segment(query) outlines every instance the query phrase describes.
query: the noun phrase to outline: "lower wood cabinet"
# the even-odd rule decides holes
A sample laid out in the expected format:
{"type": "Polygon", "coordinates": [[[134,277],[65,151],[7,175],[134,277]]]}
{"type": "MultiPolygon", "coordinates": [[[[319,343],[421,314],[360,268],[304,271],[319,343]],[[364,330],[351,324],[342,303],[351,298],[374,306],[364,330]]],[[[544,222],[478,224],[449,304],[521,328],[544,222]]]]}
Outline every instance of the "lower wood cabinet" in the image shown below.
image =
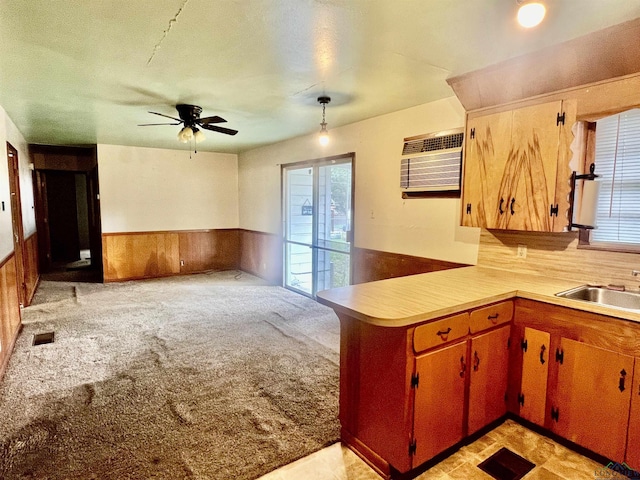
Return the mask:
{"type": "Polygon", "coordinates": [[[415,452],[413,456],[413,467],[420,465],[439,453],[454,445],[464,438],[465,431],[464,426],[465,386],[467,371],[467,341],[447,346],[416,358],[416,376],[418,384],[415,388],[414,429],[414,438],[415,452]]]}
{"type": "Polygon", "coordinates": [[[507,325],[496,330],[473,337],[470,341],[471,345],[468,371],[470,376],[469,387],[468,414],[468,435],[473,434],[481,428],[498,419],[506,413],[506,400],[509,363],[509,348],[510,326],[507,325]]]}
{"type": "Polygon", "coordinates": [[[522,378],[520,391],[518,395],[518,402],[520,406],[519,415],[526,420],[541,426],[545,425],[545,418],[549,361],[550,333],[527,327],[524,330],[524,338],[518,346],[522,351],[522,378]]]}
{"type": "Polygon", "coordinates": [[[633,383],[631,391],[631,405],[629,419],[629,425],[627,441],[626,459],[626,463],[634,469],[640,471],[640,370],[640,359],[635,357],[635,366],[633,383]]]}
{"type": "Polygon", "coordinates": [[[634,365],[634,358],[561,337],[556,357],[557,385],[551,409],[552,429],[557,434],[608,458],[621,462],[625,457],[634,365]]]}

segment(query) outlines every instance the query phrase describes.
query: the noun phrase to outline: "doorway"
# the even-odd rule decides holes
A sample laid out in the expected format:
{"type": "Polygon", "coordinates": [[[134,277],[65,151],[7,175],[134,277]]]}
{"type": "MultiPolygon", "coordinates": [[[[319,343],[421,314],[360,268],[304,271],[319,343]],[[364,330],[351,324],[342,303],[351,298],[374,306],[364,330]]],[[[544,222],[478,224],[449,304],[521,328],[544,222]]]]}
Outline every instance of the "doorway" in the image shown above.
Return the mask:
{"type": "Polygon", "coordinates": [[[8,142],[6,143],[8,164],[10,195],[12,218],[13,240],[17,279],[19,303],[26,306],[27,298],[24,267],[24,258],[25,246],[20,189],[19,166],[18,151],[8,142]]]}
{"type": "Polygon", "coordinates": [[[353,173],[354,153],[339,156],[287,165],[282,168],[284,232],[284,287],[314,298],[318,291],[351,284],[351,256],[353,232],[352,224],[353,212],[353,191],[354,177],[353,173]]]}
{"type": "Polygon", "coordinates": [[[39,238],[42,279],[63,281],[96,282],[102,281],[101,230],[97,166],[95,148],[67,147],[32,145],[31,150],[35,165],[35,188],[36,220],[39,238]]]}

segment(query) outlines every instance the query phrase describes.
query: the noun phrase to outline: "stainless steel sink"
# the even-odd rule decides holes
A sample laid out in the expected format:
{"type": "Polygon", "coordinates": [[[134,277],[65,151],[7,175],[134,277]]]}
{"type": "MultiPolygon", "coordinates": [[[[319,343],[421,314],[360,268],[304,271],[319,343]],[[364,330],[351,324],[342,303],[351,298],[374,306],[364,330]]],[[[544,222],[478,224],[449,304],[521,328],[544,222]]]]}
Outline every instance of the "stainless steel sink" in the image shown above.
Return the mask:
{"type": "Polygon", "coordinates": [[[556,294],[556,296],[570,299],[588,302],[611,307],[640,312],[640,292],[621,291],[599,286],[584,285],[573,289],[556,294]]]}

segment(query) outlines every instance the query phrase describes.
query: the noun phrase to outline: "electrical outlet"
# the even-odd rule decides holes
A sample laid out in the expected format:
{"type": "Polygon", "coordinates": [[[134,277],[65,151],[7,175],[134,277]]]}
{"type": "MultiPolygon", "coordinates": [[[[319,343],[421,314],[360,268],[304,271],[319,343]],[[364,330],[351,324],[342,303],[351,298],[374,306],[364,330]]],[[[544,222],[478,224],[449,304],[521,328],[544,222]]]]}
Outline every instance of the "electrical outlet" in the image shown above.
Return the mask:
{"type": "Polygon", "coordinates": [[[518,244],[517,253],[517,257],[520,258],[526,258],[527,254],[527,246],[522,244],[518,244]]]}

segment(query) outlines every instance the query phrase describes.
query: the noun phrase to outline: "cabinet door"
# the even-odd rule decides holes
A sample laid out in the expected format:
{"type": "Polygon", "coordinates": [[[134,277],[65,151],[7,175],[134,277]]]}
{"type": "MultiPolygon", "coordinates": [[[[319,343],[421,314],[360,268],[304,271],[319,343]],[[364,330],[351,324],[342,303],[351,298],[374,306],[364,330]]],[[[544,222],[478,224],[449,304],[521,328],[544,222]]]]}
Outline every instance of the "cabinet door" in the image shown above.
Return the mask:
{"type": "MultiPolygon", "coordinates": [[[[468,122],[465,143],[465,154],[462,211],[462,225],[492,228],[497,227],[500,205],[500,199],[498,193],[503,169],[510,149],[511,129],[511,112],[503,112],[473,119],[468,122]]],[[[505,211],[506,200],[502,199],[502,211],[505,211]]]]}
{"type": "Polygon", "coordinates": [[[545,332],[526,327],[523,342],[523,346],[521,391],[519,398],[520,408],[519,413],[522,418],[544,427],[547,387],[550,334],[545,332]]]}
{"type": "Polygon", "coordinates": [[[414,417],[414,430],[415,452],[412,463],[414,468],[461,440],[464,433],[464,403],[465,389],[467,342],[462,342],[416,358],[416,371],[419,376],[418,386],[415,390],[414,417]]]}
{"type": "Polygon", "coordinates": [[[542,231],[553,231],[553,218],[550,211],[551,206],[555,204],[555,192],[560,133],[557,117],[562,112],[562,102],[558,101],[517,109],[512,112],[512,127],[511,146],[503,172],[499,193],[500,197],[508,199],[507,214],[500,216],[499,228],[513,230],[542,231]]]}
{"type": "Polygon", "coordinates": [[[635,358],[635,362],[634,379],[631,394],[631,410],[629,418],[628,439],[626,453],[626,463],[631,467],[636,470],[640,469],[640,370],[640,359],[635,358]]]}
{"type": "Polygon", "coordinates": [[[468,435],[473,433],[497,419],[506,413],[506,399],[509,359],[509,346],[510,326],[505,326],[491,332],[480,335],[471,339],[471,353],[469,373],[470,377],[469,404],[468,435]]]}
{"type": "Polygon", "coordinates": [[[562,338],[560,344],[562,359],[558,364],[558,380],[556,397],[552,407],[553,431],[574,442],[617,462],[622,462],[624,458],[630,407],[634,358],[574,341],[562,338]]]}

